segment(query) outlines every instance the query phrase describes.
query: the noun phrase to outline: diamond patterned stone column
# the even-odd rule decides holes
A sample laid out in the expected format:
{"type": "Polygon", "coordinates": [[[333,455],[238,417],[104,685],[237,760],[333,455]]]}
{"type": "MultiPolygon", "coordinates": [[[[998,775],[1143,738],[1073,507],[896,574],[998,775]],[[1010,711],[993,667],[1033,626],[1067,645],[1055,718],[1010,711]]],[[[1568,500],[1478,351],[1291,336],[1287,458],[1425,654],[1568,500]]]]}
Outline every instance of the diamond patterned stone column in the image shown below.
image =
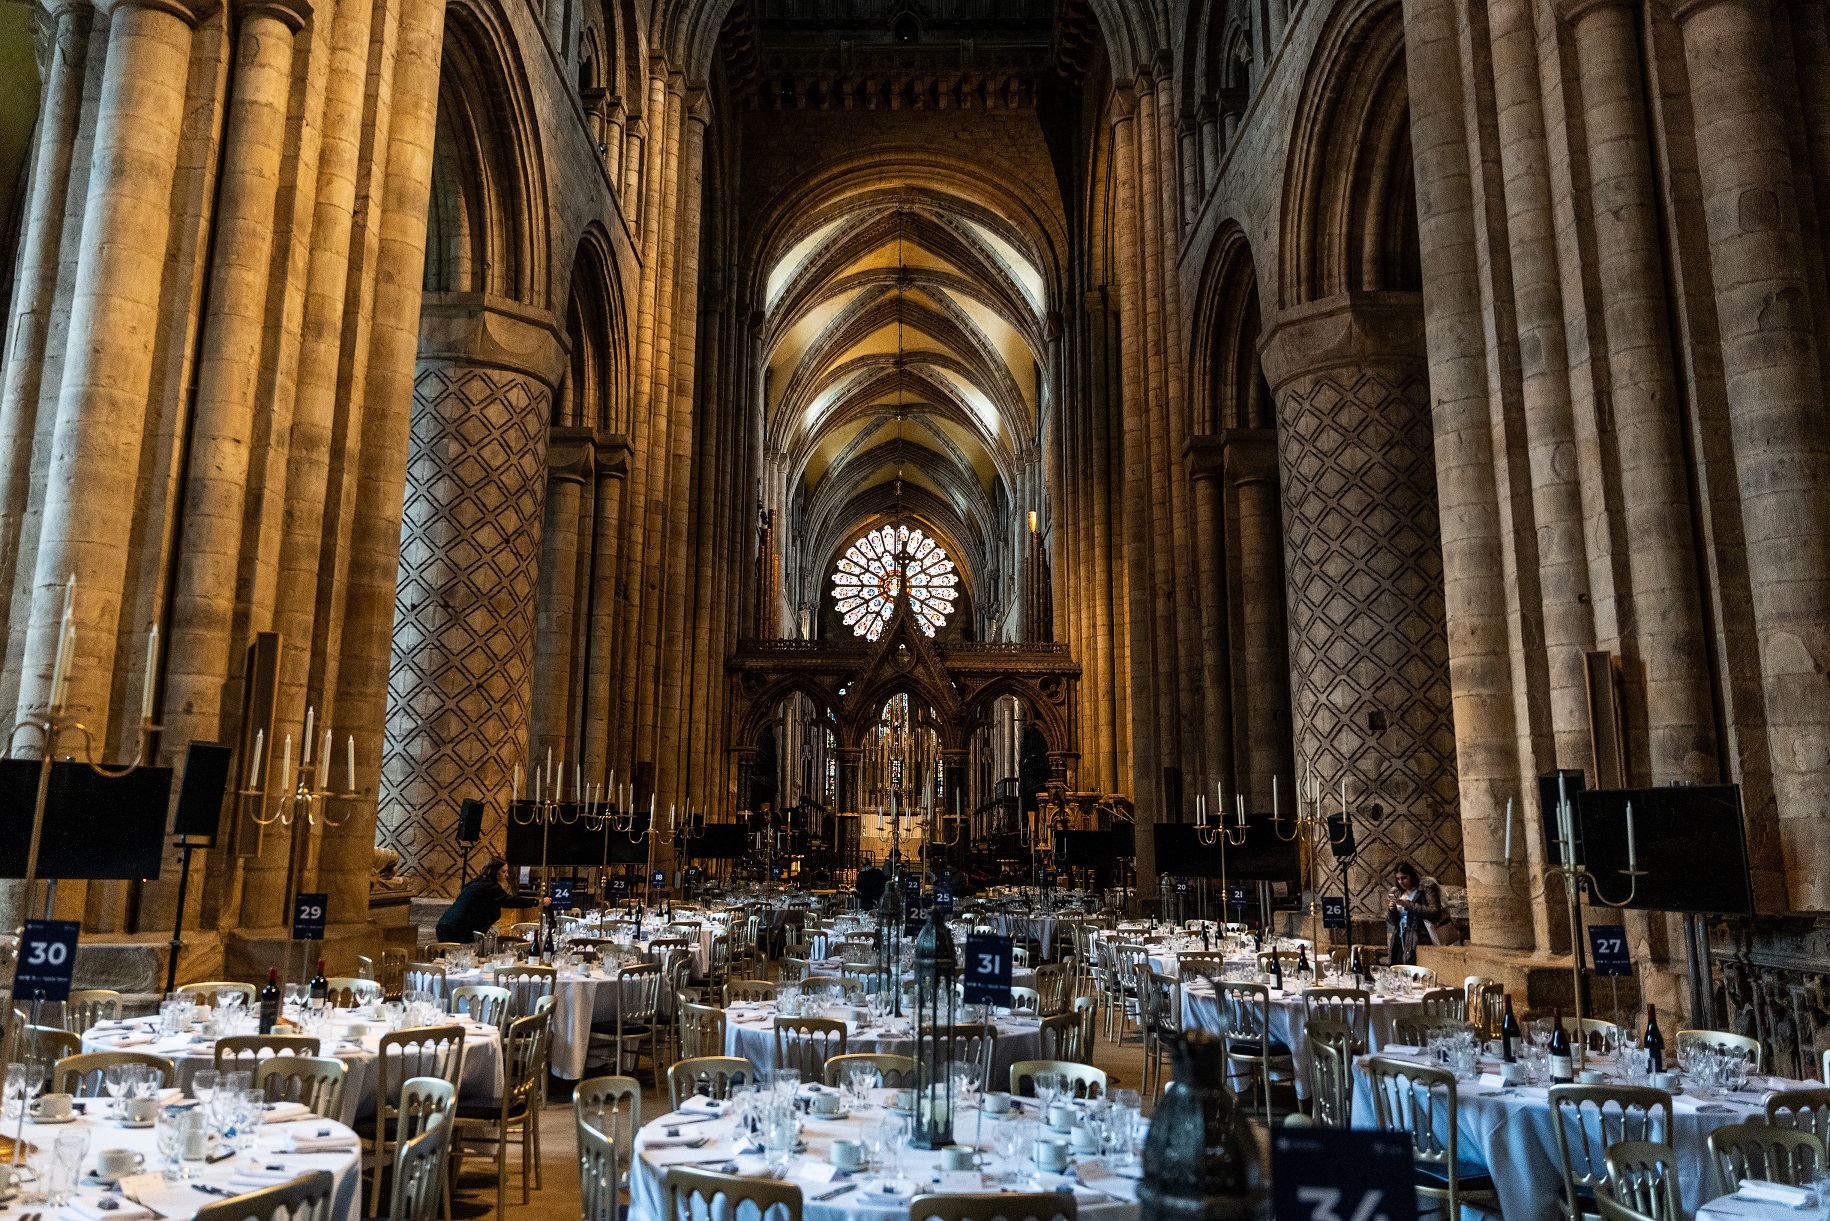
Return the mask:
{"type": "Polygon", "coordinates": [[[1268,331],[1261,355],[1278,407],[1279,474],[1283,493],[1288,628],[1296,764],[1299,774],[1311,762],[1332,814],[1345,776],[1360,852],[1350,873],[1354,912],[1363,919],[1381,914],[1386,873],[1394,860],[1405,859],[1446,885],[1463,885],[1454,731],[1451,709],[1433,445],[1419,300],[1416,294],[1353,294],[1287,310],[1268,331]]]}
{"type": "Polygon", "coordinates": [[[550,385],[537,376],[500,368],[432,360],[422,357],[415,387],[376,844],[400,853],[401,873],[426,895],[456,893],[460,862],[455,832],[460,801],[474,795],[487,803],[481,854],[499,850],[513,766],[526,758],[551,395],[550,385]]]}

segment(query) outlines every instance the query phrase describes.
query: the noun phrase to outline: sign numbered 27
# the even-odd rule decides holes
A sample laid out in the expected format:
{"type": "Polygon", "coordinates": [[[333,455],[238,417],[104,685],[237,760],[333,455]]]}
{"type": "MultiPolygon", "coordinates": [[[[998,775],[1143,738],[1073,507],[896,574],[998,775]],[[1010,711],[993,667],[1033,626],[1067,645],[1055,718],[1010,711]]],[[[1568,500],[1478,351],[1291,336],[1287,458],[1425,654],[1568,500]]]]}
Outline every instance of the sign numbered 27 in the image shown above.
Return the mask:
{"type": "Polygon", "coordinates": [[[1624,977],[1633,975],[1631,959],[1623,925],[1588,925],[1587,929],[1592,953],[1594,973],[1597,977],[1624,977]]]}
{"type": "Polygon", "coordinates": [[[23,927],[14,985],[14,999],[22,1000],[66,1001],[70,991],[80,927],[78,922],[64,921],[27,920],[23,927]]]}

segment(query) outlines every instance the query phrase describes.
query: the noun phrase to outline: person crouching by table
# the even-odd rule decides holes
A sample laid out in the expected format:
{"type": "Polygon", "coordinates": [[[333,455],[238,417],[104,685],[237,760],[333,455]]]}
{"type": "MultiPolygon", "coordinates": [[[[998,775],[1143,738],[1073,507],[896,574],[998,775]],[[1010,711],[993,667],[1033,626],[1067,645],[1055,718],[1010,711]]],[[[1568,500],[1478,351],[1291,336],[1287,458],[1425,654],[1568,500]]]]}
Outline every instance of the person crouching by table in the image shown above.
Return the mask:
{"type": "Polygon", "coordinates": [[[1389,939],[1389,960],[1392,964],[1416,965],[1416,947],[1420,944],[1438,944],[1434,926],[1445,923],[1446,914],[1440,888],[1434,880],[1424,881],[1410,862],[1401,860],[1392,868],[1392,887],[1388,891],[1387,919],[1389,939]]]}
{"type": "Polygon", "coordinates": [[[501,858],[491,858],[476,877],[464,887],[436,925],[438,939],[445,942],[468,943],[496,924],[504,909],[523,909],[548,905],[549,899],[518,895],[502,887],[501,878],[505,863],[501,858]]]}
{"type": "Polygon", "coordinates": [[[859,870],[855,882],[855,888],[860,910],[873,911],[887,887],[887,877],[873,860],[867,860],[865,867],[859,870]]]}

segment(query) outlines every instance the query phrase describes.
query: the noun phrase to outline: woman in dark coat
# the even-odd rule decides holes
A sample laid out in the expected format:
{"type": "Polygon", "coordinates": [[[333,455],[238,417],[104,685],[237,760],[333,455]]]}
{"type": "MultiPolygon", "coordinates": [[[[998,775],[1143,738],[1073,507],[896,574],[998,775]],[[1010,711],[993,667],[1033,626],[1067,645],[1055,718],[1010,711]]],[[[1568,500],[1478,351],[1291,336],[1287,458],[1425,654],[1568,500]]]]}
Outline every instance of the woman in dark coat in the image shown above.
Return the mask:
{"type": "Polygon", "coordinates": [[[1423,881],[1410,862],[1401,860],[1392,869],[1393,884],[1388,894],[1389,961],[1393,964],[1415,965],[1417,944],[1435,944],[1432,926],[1444,922],[1446,914],[1439,886],[1433,881],[1423,881]]]}

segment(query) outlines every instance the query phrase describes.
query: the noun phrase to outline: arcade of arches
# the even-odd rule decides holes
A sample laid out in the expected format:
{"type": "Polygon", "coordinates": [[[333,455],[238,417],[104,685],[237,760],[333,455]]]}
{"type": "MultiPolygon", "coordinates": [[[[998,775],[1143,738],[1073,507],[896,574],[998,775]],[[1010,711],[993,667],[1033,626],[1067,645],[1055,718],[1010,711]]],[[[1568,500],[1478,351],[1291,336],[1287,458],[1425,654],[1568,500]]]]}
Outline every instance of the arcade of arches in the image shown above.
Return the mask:
{"type": "MultiPolygon", "coordinates": [[[[917,808],[967,862],[1005,804],[1134,825],[1136,906],[1159,902],[1153,826],[1195,820],[1196,800],[1356,812],[1351,904],[1372,933],[1399,858],[1442,883],[1467,943],[1430,951],[1444,967],[1551,990],[1568,977],[1564,905],[1545,898],[1537,777],[1569,768],[1595,788],[1738,784],[1756,914],[1705,925],[1637,909],[1623,916],[1648,996],[1687,1010],[1686,953],[1793,985],[1830,967],[1830,33],[1822,0],[13,0],[0,6],[0,52],[18,89],[0,105],[6,334],[0,400],[0,705],[21,725],[51,704],[59,646],[73,639],[63,707],[110,759],[135,755],[145,689],[155,758],[178,765],[192,740],[233,746],[235,783],[183,901],[188,973],[243,969],[279,952],[290,894],[327,892],[333,947],[381,938],[412,896],[449,896],[460,880],[459,803],[484,801],[481,854],[501,845],[508,800],[550,756],[567,787],[729,820],[790,809],[859,817],[865,854],[884,850],[879,807],[917,808]],[[311,741],[330,728],[341,818],[270,822],[247,784],[254,744],[311,741]]],[[[158,879],[64,883],[54,902],[95,947],[161,947],[180,911],[175,849],[158,879]]]]}

